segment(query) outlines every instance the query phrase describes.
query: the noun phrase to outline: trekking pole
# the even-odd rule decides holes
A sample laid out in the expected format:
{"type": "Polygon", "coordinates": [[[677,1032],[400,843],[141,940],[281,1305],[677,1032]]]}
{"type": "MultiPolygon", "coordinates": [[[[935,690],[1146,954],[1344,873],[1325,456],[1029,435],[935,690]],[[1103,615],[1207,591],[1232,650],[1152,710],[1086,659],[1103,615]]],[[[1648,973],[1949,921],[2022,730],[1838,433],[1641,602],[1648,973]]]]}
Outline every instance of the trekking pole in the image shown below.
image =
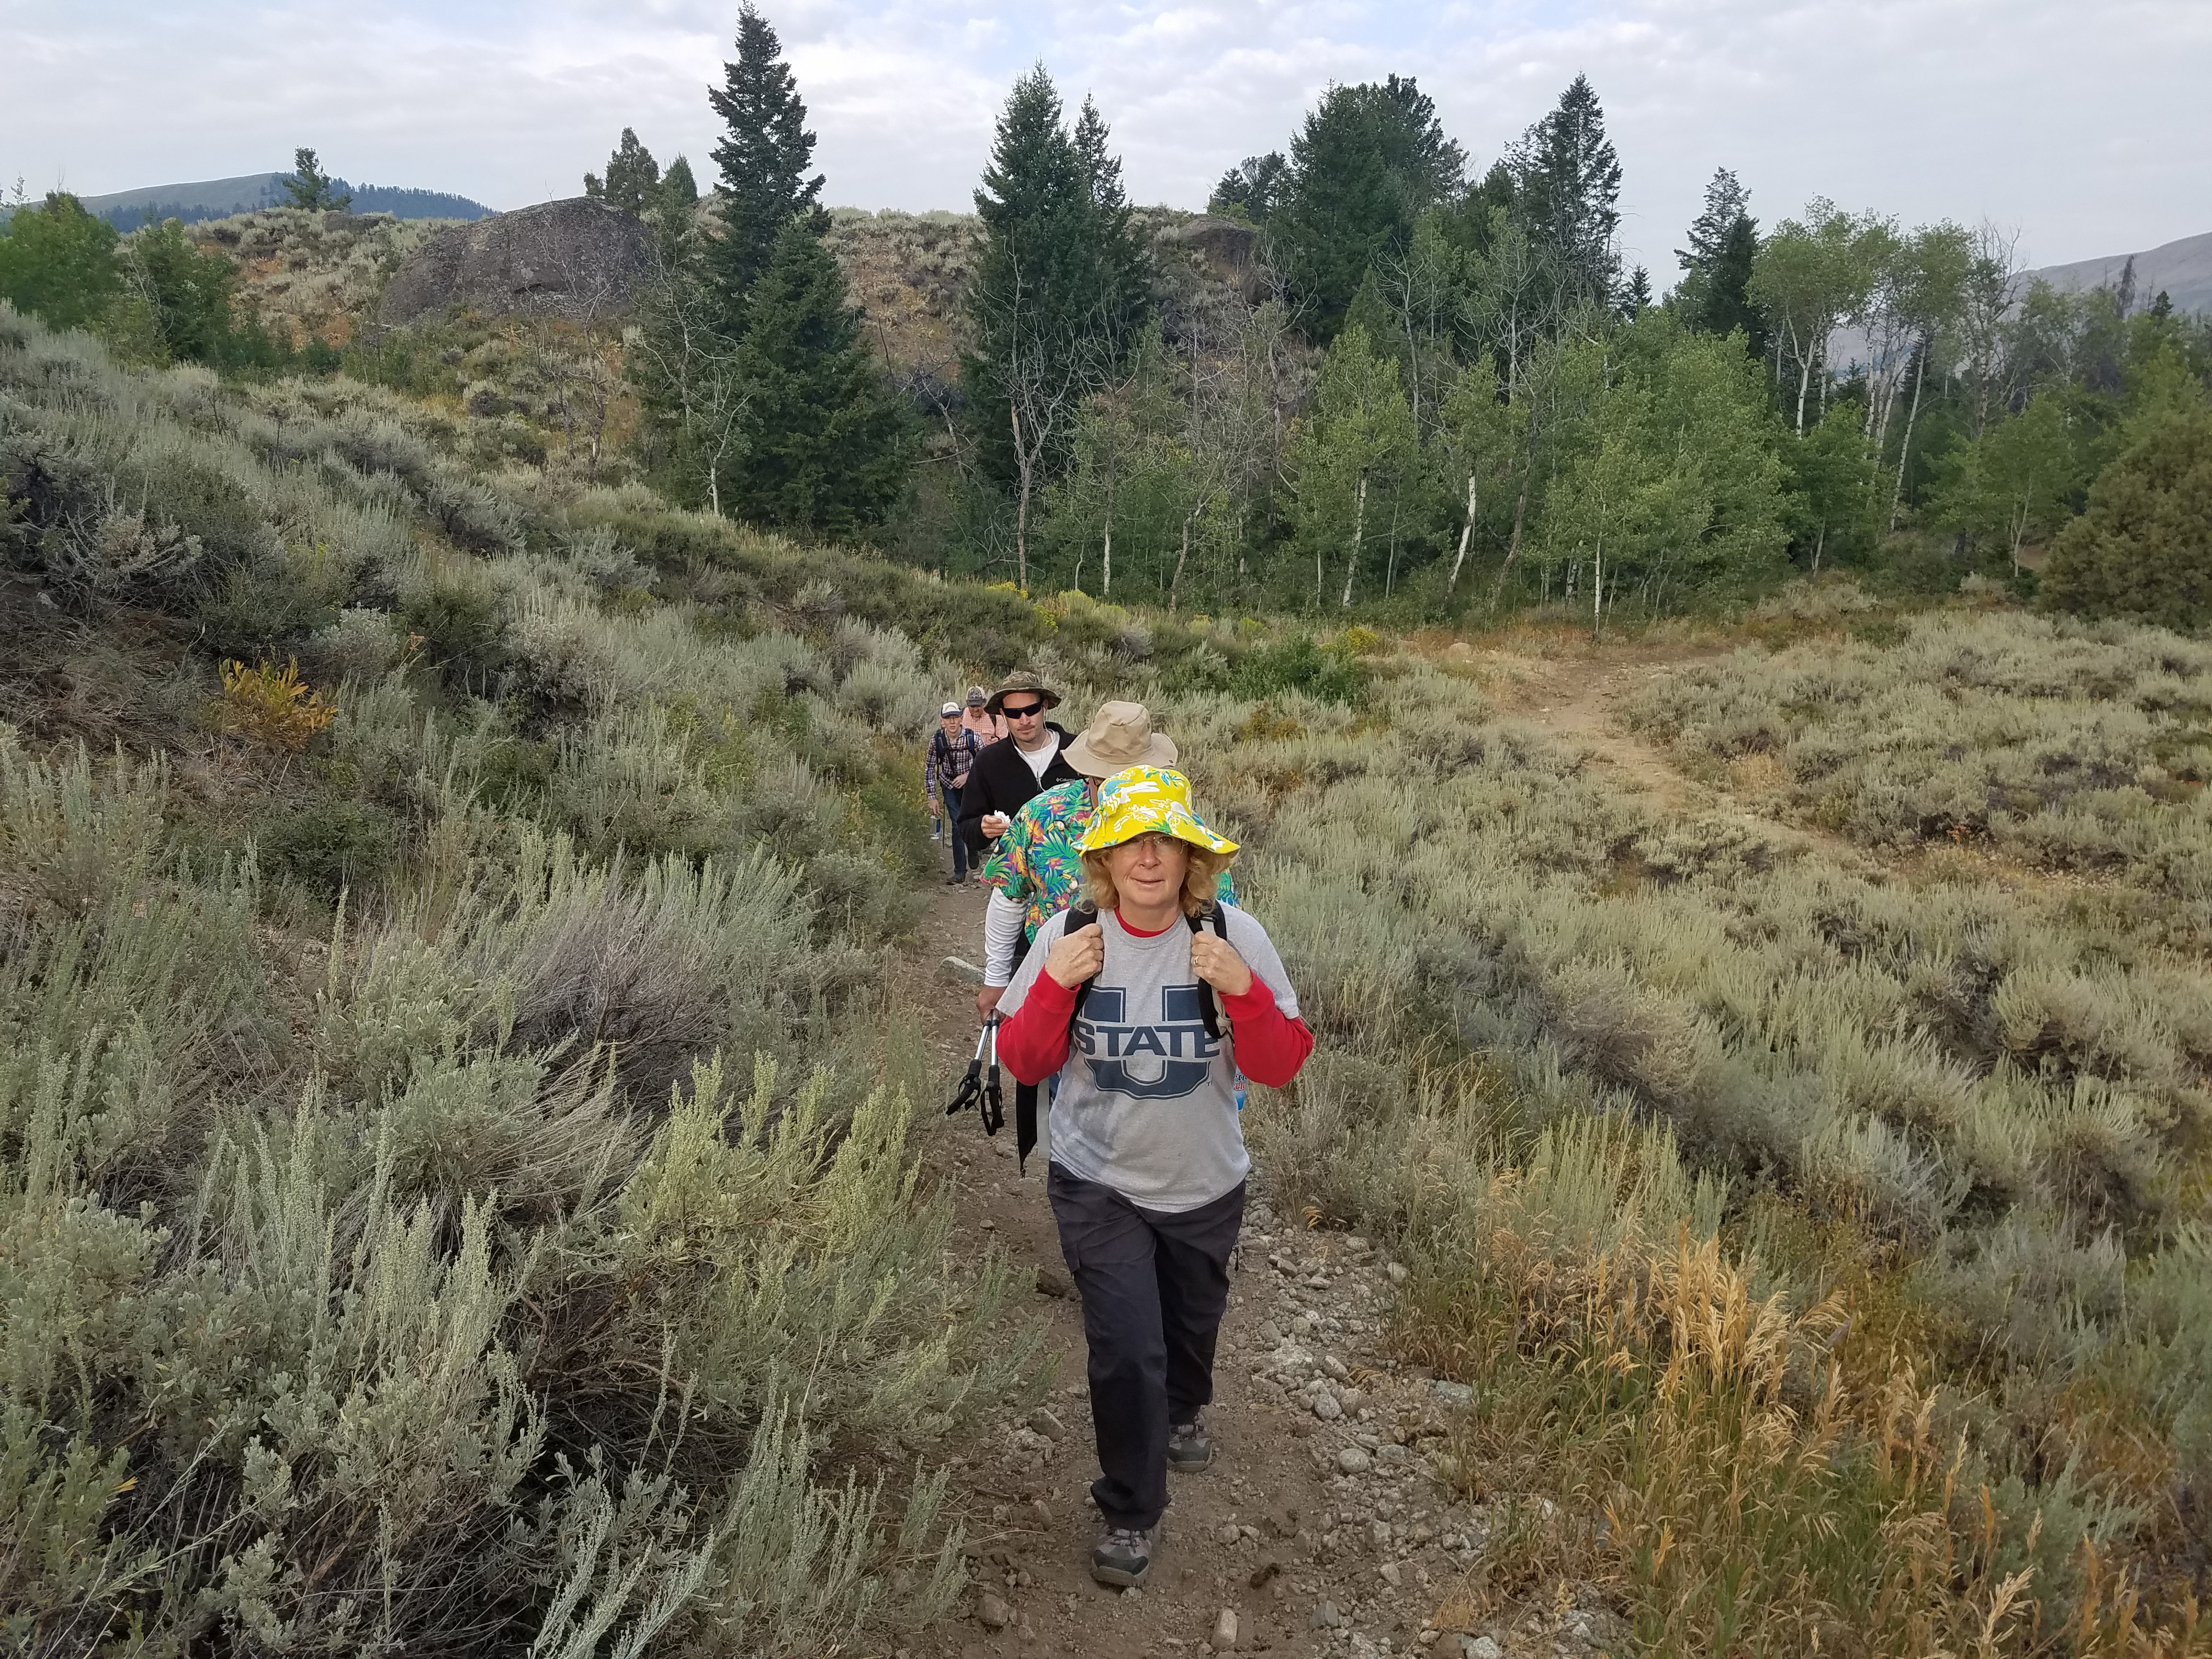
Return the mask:
{"type": "Polygon", "coordinates": [[[945,1109],[946,1115],[952,1115],[968,1108],[980,1106],[981,1100],[981,1076],[987,1042],[990,1041],[996,1016],[979,1034],[975,1053],[953,1098],[945,1109]]]}
{"type": "Polygon", "coordinates": [[[994,1012],[987,1022],[986,1033],[989,1039],[989,1060],[985,1077],[981,1115],[987,1135],[994,1137],[1004,1126],[1005,1115],[997,1048],[997,1032],[1000,1017],[994,1012]]]}

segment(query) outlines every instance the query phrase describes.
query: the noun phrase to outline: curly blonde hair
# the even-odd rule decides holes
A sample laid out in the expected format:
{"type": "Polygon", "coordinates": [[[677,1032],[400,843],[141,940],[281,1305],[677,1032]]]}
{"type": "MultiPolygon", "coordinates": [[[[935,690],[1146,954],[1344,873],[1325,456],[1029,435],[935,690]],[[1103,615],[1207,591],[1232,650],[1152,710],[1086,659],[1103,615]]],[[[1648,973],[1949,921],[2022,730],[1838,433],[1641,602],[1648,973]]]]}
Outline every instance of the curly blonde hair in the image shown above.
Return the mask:
{"type": "MultiPolygon", "coordinates": [[[[1188,857],[1181,898],[1181,908],[1186,916],[1203,915],[1211,911],[1217,901],[1219,875],[1234,862],[1236,854],[1222,854],[1178,840],[1188,857]]],[[[1086,899],[1101,913],[1118,909],[1119,894],[1107,863],[1109,848],[1082,854],[1086,899]]]]}

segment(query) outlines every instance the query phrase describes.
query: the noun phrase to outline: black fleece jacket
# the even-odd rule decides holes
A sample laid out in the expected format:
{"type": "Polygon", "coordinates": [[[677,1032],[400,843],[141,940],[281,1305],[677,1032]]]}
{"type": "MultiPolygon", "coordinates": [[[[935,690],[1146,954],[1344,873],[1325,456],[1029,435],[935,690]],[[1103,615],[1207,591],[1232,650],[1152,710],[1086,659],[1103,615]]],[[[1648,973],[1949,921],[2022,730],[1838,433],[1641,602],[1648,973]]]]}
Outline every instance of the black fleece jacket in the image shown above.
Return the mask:
{"type": "Polygon", "coordinates": [[[1058,736],[1060,746],[1040,781],[1010,736],[982,747],[973,764],[967,784],[962,790],[958,831],[967,841],[971,852],[981,853],[985,839],[980,824],[983,816],[994,811],[1011,817],[1042,790],[1079,777],[1065,757],[1070,734],[1058,724],[1047,721],[1047,728],[1058,736]]]}

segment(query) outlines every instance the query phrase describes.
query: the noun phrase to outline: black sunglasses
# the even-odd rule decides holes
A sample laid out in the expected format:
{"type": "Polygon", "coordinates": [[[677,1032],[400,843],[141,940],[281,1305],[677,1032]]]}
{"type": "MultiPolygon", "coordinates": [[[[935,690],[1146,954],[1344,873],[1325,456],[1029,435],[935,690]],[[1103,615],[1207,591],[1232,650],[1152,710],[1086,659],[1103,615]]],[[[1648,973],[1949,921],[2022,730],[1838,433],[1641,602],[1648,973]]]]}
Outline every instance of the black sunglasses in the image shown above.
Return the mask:
{"type": "Polygon", "coordinates": [[[1042,714],[1048,706],[1045,702],[1041,702],[1017,708],[1014,705],[1001,703],[1001,713],[1009,719],[1024,719],[1042,714]]]}

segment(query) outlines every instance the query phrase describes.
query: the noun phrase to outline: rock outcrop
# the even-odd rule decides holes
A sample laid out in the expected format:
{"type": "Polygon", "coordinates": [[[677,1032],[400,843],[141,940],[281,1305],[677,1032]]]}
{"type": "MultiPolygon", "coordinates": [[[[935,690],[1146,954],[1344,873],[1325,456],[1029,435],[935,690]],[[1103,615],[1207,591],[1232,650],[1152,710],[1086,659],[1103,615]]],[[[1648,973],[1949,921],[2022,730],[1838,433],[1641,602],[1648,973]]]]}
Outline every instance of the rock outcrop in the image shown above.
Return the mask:
{"type": "Polygon", "coordinates": [[[1265,287],[1260,258],[1260,232],[1255,226],[1231,219],[1209,215],[1198,216],[1170,234],[1174,240],[1194,251],[1218,279],[1238,290],[1249,302],[1263,298],[1265,287]]]}
{"type": "Polygon", "coordinates": [[[648,233],[636,216],[580,197],[538,204],[441,230],[408,256],[386,288],[377,313],[380,325],[398,326],[461,306],[489,317],[526,311],[586,325],[626,309],[652,268],[648,233]]]}

